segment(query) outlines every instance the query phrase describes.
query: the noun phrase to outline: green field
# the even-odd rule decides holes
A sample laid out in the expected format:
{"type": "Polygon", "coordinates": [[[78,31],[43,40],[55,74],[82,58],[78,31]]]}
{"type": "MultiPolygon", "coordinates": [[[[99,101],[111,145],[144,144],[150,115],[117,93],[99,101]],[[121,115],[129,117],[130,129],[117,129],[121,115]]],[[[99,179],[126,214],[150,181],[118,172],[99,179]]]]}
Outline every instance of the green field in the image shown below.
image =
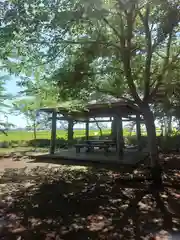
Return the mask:
{"type": "MultiPolygon", "coordinates": [[[[23,131],[9,131],[8,134],[8,136],[5,136],[5,135],[1,133],[0,135],[0,139],[1,143],[3,141],[26,141],[34,139],[33,132],[23,131]]],[[[50,139],[51,133],[50,131],[37,131],[37,139],[50,139]]],[[[67,131],[63,130],[57,130],[57,138],[62,138],[67,139],[67,131]]],[[[74,137],[76,138],[85,136],[85,130],[74,130],[74,137]]],[[[97,130],[90,130],[90,136],[94,136],[99,135],[99,131],[97,130]]],[[[103,134],[110,134],[111,130],[109,129],[105,130],[103,130],[103,134]]]]}
{"type": "MultiPolygon", "coordinates": [[[[2,132],[0,135],[0,142],[7,141],[28,141],[34,139],[33,132],[23,131],[9,131],[8,134],[8,136],[5,136],[2,132]]],[[[50,139],[51,133],[50,131],[37,131],[37,139],[50,139]]],[[[83,130],[74,130],[74,138],[79,138],[85,136],[85,130],[81,129],[83,130]]],[[[65,130],[57,130],[57,138],[60,138],[67,139],[67,131],[65,130]]],[[[92,136],[98,136],[99,134],[99,130],[90,130],[89,135],[92,136]]],[[[111,130],[109,129],[103,129],[103,134],[105,135],[109,135],[111,132],[111,130]]],[[[126,129],[124,129],[123,135],[126,136],[130,135],[129,134],[128,130],[126,129]]],[[[158,129],[157,130],[157,136],[160,133],[158,129]]],[[[146,133],[142,131],[142,135],[146,135],[146,133]]],[[[131,135],[135,135],[137,133],[133,132],[132,133],[131,135]]]]}

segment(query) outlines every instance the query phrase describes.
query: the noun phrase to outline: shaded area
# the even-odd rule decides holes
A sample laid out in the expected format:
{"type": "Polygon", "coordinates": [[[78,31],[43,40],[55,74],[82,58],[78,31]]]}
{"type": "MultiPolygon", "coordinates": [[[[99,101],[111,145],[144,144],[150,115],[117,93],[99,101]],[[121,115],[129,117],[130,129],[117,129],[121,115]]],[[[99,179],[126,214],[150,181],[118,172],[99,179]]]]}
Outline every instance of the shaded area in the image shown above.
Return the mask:
{"type": "Polygon", "coordinates": [[[144,159],[148,154],[147,152],[138,151],[138,149],[127,149],[125,150],[123,155],[122,156],[118,156],[118,155],[115,150],[116,149],[110,149],[110,151],[108,152],[104,152],[104,149],[99,149],[91,152],[87,152],[84,148],[80,153],[76,153],[75,148],[70,148],[66,150],[62,150],[54,154],[42,154],[37,156],[36,158],[37,160],[52,159],[56,159],[63,160],[61,159],[69,160],[73,160],[76,164],[78,160],[79,161],[85,162],[87,161],[92,162],[107,163],[111,164],[112,163],[122,164],[129,165],[133,165],[144,159]]]}
{"type": "Polygon", "coordinates": [[[128,149],[123,156],[121,160],[118,158],[115,152],[104,153],[102,150],[95,150],[97,151],[88,153],[84,152],[76,154],[74,149],[68,149],[52,155],[50,154],[40,154],[36,156],[34,156],[34,160],[32,160],[32,163],[47,163],[64,165],[69,166],[69,165],[80,166],[85,166],[97,168],[102,168],[121,171],[126,172],[128,175],[134,171],[135,169],[144,167],[147,163],[148,157],[149,159],[149,154],[145,152],[140,152],[136,150],[138,149],[128,149]]]}
{"type": "MultiPolygon", "coordinates": [[[[1,209],[1,215],[5,216],[6,226],[1,233],[2,239],[84,239],[144,239],[143,237],[147,237],[154,233],[163,229],[169,232],[180,230],[180,219],[178,211],[180,205],[178,192],[168,188],[163,190],[162,192],[158,192],[146,183],[137,184],[132,182],[128,184],[119,182],[119,178],[122,173],[108,170],[92,168],[90,167],[83,170],[79,169],[64,168],[61,170],[56,168],[47,170],[47,169],[42,172],[38,169],[31,180],[30,185],[26,186],[17,187],[16,191],[12,191],[10,198],[10,202],[1,209]]],[[[7,200],[7,195],[2,197],[7,200]]]]}

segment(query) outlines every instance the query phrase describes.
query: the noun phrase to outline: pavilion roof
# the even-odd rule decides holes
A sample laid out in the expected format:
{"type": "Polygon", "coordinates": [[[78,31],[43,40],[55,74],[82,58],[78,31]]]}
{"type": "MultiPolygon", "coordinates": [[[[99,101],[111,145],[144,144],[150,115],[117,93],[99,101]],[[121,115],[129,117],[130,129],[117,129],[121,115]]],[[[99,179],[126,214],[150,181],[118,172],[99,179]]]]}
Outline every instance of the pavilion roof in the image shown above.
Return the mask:
{"type": "Polygon", "coordinates": [[[99,100],[94,100],[90,102],[83,108],[71,108],[69,102],[69,107],[67,107],[68,105],[67,103],[62,105],[55,108],[43,108],[39,109],[39,111],[51,113],[51,112],[55,111],[61,114],[66,117],[71,117],[75,120],[83,120],[88,118],[99,117],[106,117],[113,116],[117,114],[122,116],[123,117],[127,117],[130,115],[134,115],[141,112],[140,111],[139,109],[136,105],[130,104],[128,102],[118,99],[115,99],[103,102],[101,101],[103,100],[97,101],[99,100]]]}

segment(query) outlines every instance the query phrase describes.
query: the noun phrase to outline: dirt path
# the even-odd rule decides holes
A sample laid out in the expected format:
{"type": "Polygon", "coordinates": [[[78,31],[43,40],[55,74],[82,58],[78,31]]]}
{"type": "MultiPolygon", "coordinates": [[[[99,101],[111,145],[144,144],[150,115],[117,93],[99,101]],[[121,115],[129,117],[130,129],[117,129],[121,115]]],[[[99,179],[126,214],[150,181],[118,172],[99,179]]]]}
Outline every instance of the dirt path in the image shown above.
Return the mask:
{"type": "Polygon", "coordinates": [[[6,169],[13,169],[17,168],[19,169],[28,167],[29,168],[33,168],[38,166],[41,167],[57,167],[60,165],[56,164],[53,164],[41,162],[42,163],[36,163],[32,161],[27,159],[28,160],[22,160],[24,159],[17,161],[15,161],[11,158],[4,158],[0,159],[0,172],[4,171],[6,169]]]}
{"type": "MultiPolygon", "coordinates": [[[[117,179],[119,175],[124,174],[114,171],[89,167],[66,166],[44,162],[39,163],[23,157],[20,161],[14,161],[12,157],[0,158],[0,173],[2,173],[0,187],[0,238],[6,240],[15,239],[62,240],[82,240],[86,239],[97,240],[119,240],[124,239],[130,240],[136,239],[138,240],[151,239],[152,234],[163,230],[174,234],[178,234],[180,227],[180,201],[176,193],[170,192],[167,188],[160,192],[150,188],[147,193],[147,187],[146,183],[136,187],[134,183],[130,185],[125,183],[121,184],[117,179]]],[[[173,170],[168,173],[171,176],[177,177],[173,170]]],[[[178,160],[174,159],[174,163],[178,164],[178,160]]],[[[166,237],[153,239],[168,239],[166,237]]],[[[180,239],[179,236],[174,239],[180,239]]]]}

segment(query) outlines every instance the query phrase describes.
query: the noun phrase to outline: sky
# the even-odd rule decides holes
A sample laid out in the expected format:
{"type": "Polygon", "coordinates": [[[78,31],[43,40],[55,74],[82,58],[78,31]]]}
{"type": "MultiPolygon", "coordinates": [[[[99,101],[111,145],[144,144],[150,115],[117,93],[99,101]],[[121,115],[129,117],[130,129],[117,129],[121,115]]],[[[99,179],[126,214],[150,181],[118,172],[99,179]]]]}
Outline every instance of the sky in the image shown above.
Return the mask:
{"type": "MultiPolygon", "coordinates": [[[[15,95],[19,95],[18,94],[22,89],[21,87],[17,86],[17,84],[18,78],[14,77],[11,77],[7,82],[5,85],[5,87],[8,93],[15,95]]],[[[19,116],[11,114],[9,115],[8,116],[8,121],[9,123],[13,123],[17,128],[22,128],[26,127],[27,123],[27,122],[24,116],[22,115],[17,115],[19,116]]],[[[77,129],[78,128],[81,127],[79,128],[84,128],[84,125],[82,124],[76,124],[77,129]]],[[[6,122],[6,118],[4,116],[0,116],[0,120],[5,120],[6,122]]],[[[57,125],[58,127],[58,124],[57,125]]]]}
{"type": "MultiPolygon", "coordinates": [[[[21,87],[17,86],[17,84],[18,78],[14,77],[11,77],[7,82],[5,85],[5,87],[8,93],[19,96],[18,95],[18,94],[22,89],[21,87]]],[[[15,115],[12,114],[8,115],[8,121],[9,123],[13,123],[16,127],[21,128],[22,128],[26,127],[27,123],[27,122],[24,116],[22,115],[15,115]]],[[[84,124],[79,123],[74,127],[79,128],[83,128],[85,127],[84,124]]],[[[0,116],[0,120],[2,120],[6,121],[6,118],[4,116],[0,116]]],[[[58,127],[58,122],[57,125],[58,127]]]]}
{"type": "MultiPolygon", "coordinates": [[[[18,78],[12,77],[6,82],[5,87],[8,93],[15,95],[19,94],[18,93],[21,89],[21,88],[17,86],[17,82],[18,78]]],[[[11,114],[12,115],[8,115],[8,121],[9,123],[13,123],[17,127],[25,127],[26,125],[26,121],[24,117],[22,116],[24,115],[18,115],[18,116],[11,114]]],[[[3,118],[3,117],[4,116],[0,117],[3,118]]]]}
{"type": "MultiPolygon", "coordinates": [[[[19,96],[18,95],[18,92],[22,90],[22,88],[18,86],[17,85],[18,78],[14,77],[12,77],[6,82],[5,87],[8,93],[19,96]]],[[[8,116],[8,121],[9,123],[13,123],[16,127],[21,128],[22,128],[26,127],[27,123],[27,122],[24,116],[22,115],[18,115],[18,116],[11,114],[9,115],[8,116]]],[[[75,128],[83,128],[85,127],[84,124],[79,123],[77,124],[76,124],[75,128]]],[[[7,119],[2,116],[0,116],[0,120],[4,120],[7,121],[5,120],[7,119]]],[[[106,123],[110,128],[110,123],[106,123]]]]}

